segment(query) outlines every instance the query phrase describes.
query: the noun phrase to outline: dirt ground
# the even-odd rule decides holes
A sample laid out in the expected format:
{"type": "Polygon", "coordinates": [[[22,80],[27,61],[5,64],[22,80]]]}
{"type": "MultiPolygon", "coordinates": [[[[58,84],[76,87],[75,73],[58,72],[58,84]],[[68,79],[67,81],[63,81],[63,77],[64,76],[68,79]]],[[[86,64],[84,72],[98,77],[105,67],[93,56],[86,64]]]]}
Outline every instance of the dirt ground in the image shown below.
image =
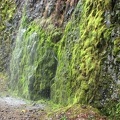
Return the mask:
{"type": "Polygon", "coordinates": [[[27,103],[26,101],[16,98],[10,96],[7,90],[7,87],[4,79],[2,78],[0,78],[0,120],[46,120],[45,115],[46,117],[45,105],[33,103],[27,103]]]}

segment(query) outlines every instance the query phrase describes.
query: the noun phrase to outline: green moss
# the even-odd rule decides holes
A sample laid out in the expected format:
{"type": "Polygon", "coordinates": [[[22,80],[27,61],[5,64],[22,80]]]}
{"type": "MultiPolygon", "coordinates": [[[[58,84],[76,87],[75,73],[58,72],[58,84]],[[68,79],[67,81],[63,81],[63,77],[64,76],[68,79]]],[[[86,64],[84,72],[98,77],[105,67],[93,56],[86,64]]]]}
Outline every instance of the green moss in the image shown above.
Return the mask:
{"type": "Polygon", "coordinates": [[[5,0],[7,1],[2,0],[1,2],[0,0],[1,7],[0,8],[0,12],[1,20],[2,20],[0,24],[0,30],[2,31],[6,26],[4,24],[5,20],[7,22],[8,21],[13,17],[16,7],[14,2],[13,1],[5,0]]]}
{"type": "Polygon", "coordinates": [[[0,3],[0,37],[1,35],[0,40],[0,51],[1,49],[0,53],[1,51],[0,58],[0,71],[4,71],[6,69],[5,65],[5,61],[4,63],[6,57],[5,56],[9,57],[8,56],[9,52],[11,51],[10,46],[11,43],[10,36],[12,32],[9,27],[8,29],[7,27],[7,23],[8,25],[11,21],[14,15],[16,9],[15,2],[13,1],[5,0],[1,0],[0,3]],[[4,51],[4,53],[1,52],[4,51]],[[4,46],[3,48],[1,47],[4,46]]]}
{"type": "Polygon", "coordinates": [[[101,116],[98,110],[90,106],[81,105],[77,104],[73,105],[72,105],[65,107],[60,108],[56,110],[52,111],[48,114],[48,118],[50,118],[54,120],[58,119],[62,120],[73,119],[83,119],[81,118],[88,119],[101,119],[105,117],[101,116]]]}
{"type": "Polygon", "coordinates": [[[24,9],[23,16],[21,21],[21,25],[19,30],[15,48],[13,52],[10,67],[11,75],[11,79],[10,83],[11,89],[12,89],[19,92],[17,94],[26,98],[29,98],[33,100],[37,100],[40,98],[45,98],[49,99],[50,97],[50,87],[51,85],[56,72],[57,63],[56,48],[57,46],[54,45],[54,41],[53,39],[54,37],[58,37],[60,40],[61,32],[59,37],[59,31],[55,30],[51,32],[46,31],[41,28],[41,26],[38,26],[36,22],[37,21],[34,21],[29,24],[28,25],[26,14],[25,16],[25,11],[24,9]]]}
{"type": "Polygon", "coordinates": [[[105,27],[104,20],[104,12],[105,12],[103,8],[107,9],[109,5],[104,1],[99,1],[93,2],[89,0],[86,1],[78,4],[79,5],[75,8],[83,8],[83,12],[79,11],[78,16],[79,16],[77,20],[76,21],[74,17],[74,13],[72,19],[66,26],[64,34],[59,46],[58,53],[58,61],[59,61],[55,78],[55,82],[52,84],[59,84],[59,88],[53,87],[52,88],[53,95],[52,93],[53,99],[54,101],[55,95],[56,97],[55,91],[59,91],[59,95],[57,95],[58,102],[64,104],[64,98],[66,97],[61,98],[61,93],[63,96],[67,96],[66,102],[67,100],[68,102],[70,97],[74,102],[73,103],[77,102],[82,103],[87,103],[91,100],[95,99],[95,94],[97,98],[97,91],[98,87],[97,83],[99,80],[99,76],[101,68],[102,58],[104,55],[103,51],[106,49],[106,43],[110,37],[110,33],[111,29],[108,29],[106,25],[105,27]],[[67,90],[63,92],[62,93],[62,89],[67,90]],[[69,92],[66,91],[71,91],[69,92]]]}
{"type": "MultiPolygon", "coordinates": [[[[120,53],[120,38],[119,37],[115,39],[114,42],[113,55],[115,56],[119,55],[120,53]]],[[[119,57],[120,56],[118,56],[118,57],[119,57]]]]}
{"type": "MultiPolygon", "coordinates": [[[[30,23],[28,23],[26,15],[25,10],[24,11],[22,19],[20,28],[16,42],[16,46],[14,50],[12,55],[11,66],[11,88],[17,91],[22,96],[35,100],[42,98],[50,99],[58,104],[66,105],[78,103],[83,104],[91,104],[97,107],[100,107],[101,100],[105,97],[105,99],[110,97],[112,93],[111,86],[113,83],[112,75],[107,70],[107,74],[105,70],[108,69],[106,62],[107,62],[107,58],[112,52],[117,58],[118,63],[119,61],[119,38],[114,39],[114,46],[111,47],[111,33],[114,26],[107,26],[104,21],[105,21],[105,12],[110,10],[110,1],[100,0],[93,1],[89,0],[79,2],[70,20],[65,27],[65,30],[58,28],[54,28],[53,24],[47,25],[51,22],[48,18],[48,22],[43,29],[38,23],[38,21],[34,21],[30,23]],[[104,92],[107,90],[106,96],[104,96],[104,92]],[[76,13],[78,17],[76,18],[76,13]]],[[[110,20],[110,14],[106,17],[110,20]]]]}

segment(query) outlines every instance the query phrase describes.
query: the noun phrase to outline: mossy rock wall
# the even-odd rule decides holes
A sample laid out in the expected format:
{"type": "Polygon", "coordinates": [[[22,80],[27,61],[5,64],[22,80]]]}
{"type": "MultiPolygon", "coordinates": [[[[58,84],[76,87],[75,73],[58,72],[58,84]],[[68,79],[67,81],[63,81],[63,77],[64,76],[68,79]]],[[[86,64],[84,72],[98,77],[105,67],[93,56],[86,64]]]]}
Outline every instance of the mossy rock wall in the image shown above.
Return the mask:
{"type": "MultiPolygon", "coordinates": [[[[84,1],[78,1],[77,6],[73,5],[71,1],[67,1],[64,11],[60,14],[60,18],[57,12],[59,7],[58,6],[53,10],[56,14],[51,14],[51,16],[44,16],[40,18],[29,20],[27,13],[28,13],[26,5],[23,11],[21,22],[15,43],[15,47],[12,53],[12,57],[10,65],[10,88],[14,91],[19,95],[33,100],[37,100],[41,98],[45,98],[50,99],[56,103],[65,105],[77,103],[84,104],[91,104],[95,106],[100,107],[105,103],[107,99],[111,98],[112,93],[113,94],[116,87],[116,81],[120,81],[119,80],[120,71],[119,73],[120,66],[119,61],[120,57],[119,48],[119,29],[118,25],[119,17],[118,11],[119,7],[118,1],[113,5],[112,1],[100,0],[88,0],[84,1]],[[72,9],[73,6],[75,11],[70,13],[72,16],[67,18],[67,16],[62,25],[61,22],[62,14],[65,16],[69,14],[72,9]],[[65,12],[67,8],[68,3],[70,7],[67,12],[65,12]],[[58,20],[57,23],[54,21],[53,16],[58,20]]],[[[44,14],[48,14],[44,10],[44,14]]],[[[57,1],[58,3],[61,1],[57,1]]]]}
{"type": "MultiPolygon", "coordinates": [[[[42,11],[42,14],[37,14],[36,19],[34,15],[34,14],[37,9],[35,6],[40,3],[41,5],[41,2],[35,3],[27,1],[25,2],[22,1],[23,4],[17,5],[20,10],[21,13],[21,7],[20,8],[19,7],[20,6],[22,6],[22,14],[20,25],[18,26],[19,28],[17,35],[16,41],[14,42],[13,51],[11,56],[10,67],[10,80],[9,84],[10,88],[18,94],[18,95],[35,100],[41,98],[50,98],[51,90],[51,86],[54,81],[54,77],[56,73],[57,63],[58,63],[57,54],[58,46],[57,42],[59,42],[62,37],[63,32],[63,28],[59,28],[64,20],[61,17],[62,14],[58,14],[57,12],[60,7],[58,3],[66,5],[64,7],[63,16],[66,16],[67,12],[72,9],[74,9],[70,5],[70,1],[66,3],[65,3],[58,0],[56,6],[54,4],[55,2],[54,0],[46,2],[44,0],[44,4],[47,5],[45,10],[44,7],[46,6],[40,6],[40,10],[42,11]],[[57,18],[58,21],[56,22],[54,18],[57,18]],[[49,5],[52,2],[54,2],[51,6],[49,5]],[[54,7],[54,9],[52,8],[52,12],[51,7],[54,7]],[[51,12],[49,14],[49,9],[51,12]],[[30,12],[31,10],[31,14],[30,16],[30,12]],[[66,9],[64,8],[67,7],[66,9]],[[33,8],[32,10],[30,9],[33,8]]],[[[66,21],[67,21],[70,16],[72,12],[72,10],[69,14],[69,16],[67,14],[66,21]]],[[[75,4],[72,5],[75,6],[75,4]]]]}
{"type": "Polygon", "coordinates": [[[13,27],[12,25],[12,21],[15,11],[16,8],[15,3],[14,1],[5,0],[1,0],[0,3],[0,72],[4,72],[3,71],[5,72],[5,70],[8,70],[9,62],[9,54],[11,50],[11,39],[13,27]]]}
{"type": "MultiPolygon", "coordinates": [[[[114,91],[115,87],[116,81],[119,81],[119,78],[113,78],[115,74],[116,77],[120,75],[119,69],[120,69],[119,61],[118,61],[120,53],[119,47],[116,47],[115,41],[120,41],[119,34],[115,38],[111,38],[112,32],[116,33],[114,30],[120,29],[115,25],[119,23],[112,22],[111,15],[113,12],[117,20],[119,15],[115,15],[118,8],[117,3],[113,5],[110,1],[104,1],[106,0],[100,1],[98,0],[94,1],[86,0],[88,1],[79,2],[76,8],[77,14],[77,19],[76,16],[76,12],[74,12],[72,20],[68,22],[67,26],[66,26],[64,34],[59,46],[58,51],[58,65],[56,74],[55,81],[51,87],[52,91],[51,96],[53,100],[58,103],[65,104],[78,103],[87,104],[91,104],[95,106],[100,107],[105,103],[107,99],[110,99],[114,91]],[[114,56],[114,51],[115,47],[118,55],[114,56]],[[111,71],[110,70],[111,64],[112,66],[111,71]],[[113,65],[109,62],[112,61],[113,65]],[[116,63],[113,62],[116,61],[116,63]]],[[[118,34],[120,31],[118,30],[118,34]]]]}
{"type": "MultiPolygon", "coordinates": [[[[16,41],[16,45],[14,50],[12,54],[11,64],[10,68],[11,74],[10,79],[11,77],[10,85],[11,89],[16,91],[17,94],[26,98],[31,98],[29,99],[36,100],[42,98],[49,98],[50,96],[50,85],[51,81],[55,75],[57,64],[57,62],[55,58],[56,56],[56,54],[54,46],[52,44],[50,35],[46,35],[48,34],[38,26],[37,25],[37,24],[33,22],[31,25],[27,26],[27,28],[22,24],[21,28],[19,30],[18,36],[16,41]]],[[[23,19],[24,24],[25,23],[25,19],[23,19]]]]}

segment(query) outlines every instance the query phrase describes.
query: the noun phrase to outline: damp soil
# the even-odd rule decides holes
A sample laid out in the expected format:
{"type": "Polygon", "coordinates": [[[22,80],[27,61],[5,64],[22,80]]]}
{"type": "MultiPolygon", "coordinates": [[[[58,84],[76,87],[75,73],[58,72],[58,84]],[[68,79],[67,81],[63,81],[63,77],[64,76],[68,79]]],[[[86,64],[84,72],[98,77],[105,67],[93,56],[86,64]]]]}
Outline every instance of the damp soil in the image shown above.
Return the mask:
{"type": "Polygon", "coordinates": [[[34,102],[29,102],[25,100],[19,98],[13,97],[9,94],[7,87],[7,86],[4,79],[0,78],[0,120],[46,120],[46,106],[43,104],[38,104],[34,102]]]}

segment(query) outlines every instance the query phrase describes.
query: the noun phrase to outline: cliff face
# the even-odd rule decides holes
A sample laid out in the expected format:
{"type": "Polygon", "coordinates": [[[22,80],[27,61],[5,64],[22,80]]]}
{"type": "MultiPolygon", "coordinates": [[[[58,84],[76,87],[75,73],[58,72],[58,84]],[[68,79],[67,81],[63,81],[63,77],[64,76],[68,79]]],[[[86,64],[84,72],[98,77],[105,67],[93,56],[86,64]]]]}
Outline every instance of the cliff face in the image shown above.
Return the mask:
{"type": "Polygon", "coordinates": [[[14,29],[15,35],[13,41],[15,41],[12,46],[13,50],[13,52],[11,56],[10,69],[10,78],[11,76],[10,86],[14,84],[17,88],[13,87],[11,88],[16,89],[19,87],[21,90],[21,94],[19,91],[19,94],[24,96],[25,97],[30,97],[31,99],[35,99],[38,97],[45,97],[50,98],[50,82],[54,77],[56,72],[58,61],[57,54],[59,41],[62,39],[62,34],[63,36],[64,29],[74,10],[76,5],[77,5],[78,1],[59,1],[61,0],[56,1],[54,0],[50,1],[46,1],[42,0],[44,1],[26,1],[28,2],[22,1],[17,1],[16,4],[16,10],[15,14],[13,18],[13,22],[15,30],[14,29]],[[18,81],[16,79],[20,78],[18,81]],[[17,33],[16,31],[17,28],[17,33]],[[27,54],[28,56],[25,55],[27,54]]]}
{"type": "Polygon", "coordinates": [[[18,0],[14,2],[11,2],[6,0],[6,2],[2,1],[1,3],[3,7],[0,8],[1,12],[2,22],[0,25],[1,36],[0,34],[1,50],[1,60],[0,64],[1,70],[6,69],[5,65],[10,63],[10,78],[9,87],[17,93],[18,95],[35,100],[45,98],[53,100],[54,102],[66,105],[76,103],[87,104],[91,104],[95,106],[100,107],[104,104],[112,97],[118,100],[119,94],[115,91],[119,91],[118,84],[117,84],[120,80],[120,35],[120,28],[119,24],[120,18],[120,0],[113,1],[99,0],[94,1],[88,0],[84,1],[80,0],[34,0],[22,1],[18,0]],[[9,16],[3,17],[7,12],[9,16]],[[7,39],[9,44],[5,45],[7,39]],[[6,58],[5,56],[3,53],[6,53],[6,58]],[[114,93],[116,97],[113,96],[113,92],[114,93]],[[7,4],[8,8],[5,8],[7,4]],[[6,10],[4,14],[3,10],[6,10]],[[8,33],[5,31],[8,30],[8,33]],[[9,58],[11,59],[9,62],[9,58]]]}
{"type": "MultiPolygon", "coordinates": [[[[4,71],[4,70],[8,69],[9,63],[10,58],[9,57],[10,50],[14,48],[12,47],[11,49],[11,43],[13,47],[14,40],[15,41],[18,30],[20,26],[20,22],[23,15],[24,14],[23,9],[25,6],[25,1],[23,0],[17,0],[11,1],[7,0],[5,1],[1,0],[0,3],[1,4],[0,9],[0,22],[1,20],[0,27],[0,46],[0,57],[1,60],[0,65],[0,71],[4,71]]],[[[67,21],[70,17],[78,1],[70,1],[50,0],[52,1],[44,0],[40,0],[42,1],[36,0],[28,0],[26,7],[26,13],[25,13],[28,20],[27,22],[30,23],[31,21],[40,19],[45,18],[51,17],[52,18],[48,20],[48,22],[44,19],[43,20],[41,24],[41,26],[43,25],[44,27],[51,23],[52,22],[54,27],[55,26],[58,27],[63,26],[63,23],[67,21]]]]}
{"type": "Polygon", "coordinates": [[[9,60],[9,54],[11,50],[10,45],[11,45],[11,41],[10,37],[12,37],[12,32],[13,28],[12,23],[12,17],[15,11],[15,7],[16,8],[14,3],[13,1],[5,0],[7,1],[1,0],[0,3],[0,72],[1,72],[8,68],[9,60]]]}

